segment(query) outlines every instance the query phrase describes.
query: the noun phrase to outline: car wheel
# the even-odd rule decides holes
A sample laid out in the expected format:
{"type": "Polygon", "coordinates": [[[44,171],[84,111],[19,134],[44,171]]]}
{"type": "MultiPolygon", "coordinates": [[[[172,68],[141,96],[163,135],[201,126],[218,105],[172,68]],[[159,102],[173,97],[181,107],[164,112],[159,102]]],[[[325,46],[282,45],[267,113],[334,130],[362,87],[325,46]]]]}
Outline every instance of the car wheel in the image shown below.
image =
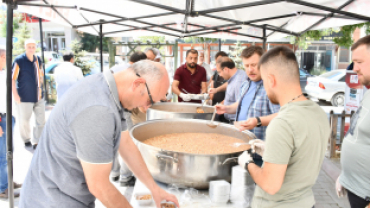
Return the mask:
{"type": "Polygon", "coordinates": [[[331,100],[331,104],[336,107],[342,107],[344,106],[345,96],[344,98],[344,93],[338,93],[334,95],[331,100]]]}

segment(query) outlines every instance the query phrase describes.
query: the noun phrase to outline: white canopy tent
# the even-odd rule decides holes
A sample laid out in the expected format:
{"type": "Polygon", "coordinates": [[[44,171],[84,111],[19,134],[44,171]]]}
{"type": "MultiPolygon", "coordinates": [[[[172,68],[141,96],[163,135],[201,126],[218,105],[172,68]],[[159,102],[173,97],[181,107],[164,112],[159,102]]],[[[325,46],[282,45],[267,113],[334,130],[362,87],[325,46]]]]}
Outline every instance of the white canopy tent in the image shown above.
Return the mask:
{"type": "MultiPolygon", "coordinates": [[[[353,24],[370,21],[369,11],[370,7],[370,0],[250,0],[122,0],[2,0],[7,6],[7,38],[6,42],[7,54],[7,69],[12,68],[12,54],[13,8],[50,21],[69,26],[78,30],[100,36],[114,37],[142,35],[163,35],[178,38],[193,36],[201,36],[228,39],[241,39],[251,41],[262,40],[264,44],[269,40],[273,40],[292,35],[297,37],[307,31],[353,24]]],[[[7,146],[7,153],[9,176],[9,185],[13,182],[12,174],[13,170],[12,159],[12,125],[11,116],[7,116],[7,146]]],[[[11,70],[7,70],[7,114],[11,115],[12,109],[11,84],[11,70]]],[[[14,198],[9,197],[9,207],[14,207],[14,198]]],[[[9,196],[13,196],[13,186],[9,186],[9,196]]],[[[100,48],[102,48],[102,41],[100,41],[100,48]]]]}
{"type": "Polygon", "coordinates": [[[308,1],[294,0],[230,0],[226,1],[192,0],[107,0],[103,1],[95,0],[62,0],[24,1],[18,0],[18,10],[60,24],[66,25],[91,34],[112,37],[132,36],[141,35],[162,35],[176,37],[200,36],[227,39],[240,39],[252,41],[258,39],[275,40],[291,35],[299,36],[303,32],[331,27],[336,27],[370,21],[368,14],[370,0],[312,0],[308,1]],[[104,25],[101,32],[99,25],[104,25]],[[265,28],[266,36],[262,33],[265,28]]]}

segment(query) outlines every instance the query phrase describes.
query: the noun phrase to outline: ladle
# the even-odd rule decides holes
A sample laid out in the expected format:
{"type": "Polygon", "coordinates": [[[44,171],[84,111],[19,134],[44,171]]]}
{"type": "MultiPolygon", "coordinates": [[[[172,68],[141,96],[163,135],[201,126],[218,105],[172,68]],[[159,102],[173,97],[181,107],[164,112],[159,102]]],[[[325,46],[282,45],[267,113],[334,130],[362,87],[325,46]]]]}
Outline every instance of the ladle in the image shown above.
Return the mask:
{"type": "MultiPolygon", "coordinates": [[[[214,122],[216,111],[217,111],[215,106],[214,105],[214,110],[211,121],[207,123],[208,126],[212,128],[214,128],[218,126],[218,124],[214,124],[214,122]]],[[[219,103],[215,104],[218,105],[218,104],[219,103]]]]}

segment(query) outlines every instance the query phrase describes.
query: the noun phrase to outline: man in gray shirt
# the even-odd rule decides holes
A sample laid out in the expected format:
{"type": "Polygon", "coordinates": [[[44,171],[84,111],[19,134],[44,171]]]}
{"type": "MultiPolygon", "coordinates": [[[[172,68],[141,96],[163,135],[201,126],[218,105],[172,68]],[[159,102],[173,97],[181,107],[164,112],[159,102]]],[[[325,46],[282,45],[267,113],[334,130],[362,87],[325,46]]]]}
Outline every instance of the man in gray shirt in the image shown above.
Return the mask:
{"type": "MultiPolygon", "coordinates": [[[[242,70],[237,69],[234,62],[231,58],[227,57],[221,57],[217,62],[216,66],[218,74],[226,80],[228,80],[228,85],[226,90],[225,97],[223,105],[227,106],[232,104],[238,101],[239,99],[241,86],[244,81],[246,81],[247,77],[246,73],[242,70]]],[[[236,115],[237,114],[231,114],[225,113],[224,118],[220,117],[220,120],[227,123],[231,123],[231,124],[235,121],[236,115]]]]}
{"type": "MultiPolygon", "coordinates": [[[[349,201],[352,208],[362,208],[366,206],[370,206],[370,160],[369,156],[370,148],[370,131],[369,127],[370,121],[370,90],[367,90],[362,101],[360,106],[356,112],[352,117],[350,127],[343,141],[342,148],[341,159],[342,171],[337,181],[336,186],[338,197],[344,196],[347,191],[349,201]]],[[[352,59],[354,64],[353,71],[357,73],[358,79],[364,86],[370,87],[370,35],[360,39],[351,47],[352,53],[352,59]]]]}
{"type": "Polygon", "coordinates": [[[128,69],[114,74],[110,71],[90,76],[75,85],[64,95],[67,99],[62,99],[55,107],[47,122],[23,185],[19,207],[27,208],[34,207],[40,208],[63,207],[70,208],[95,207],[95,199],[97,198],[107,207],[131,207],[127,200],[114,186],[109,180],[109,174],[112,168],[112,163],[117,152],[117,150],[138,179],[143,182],[151,192],[157,208],[162,200],[172,201],[178,204],[176,197],[159,188],[150,174],[137,148],[129,136],[120,136],[125,124],[124,111],[139,107],[148,108],[155,102],[165,99],[165,95],[169,86],[168,76],[163,65],[146,60],[135,63],[128,69]]]}

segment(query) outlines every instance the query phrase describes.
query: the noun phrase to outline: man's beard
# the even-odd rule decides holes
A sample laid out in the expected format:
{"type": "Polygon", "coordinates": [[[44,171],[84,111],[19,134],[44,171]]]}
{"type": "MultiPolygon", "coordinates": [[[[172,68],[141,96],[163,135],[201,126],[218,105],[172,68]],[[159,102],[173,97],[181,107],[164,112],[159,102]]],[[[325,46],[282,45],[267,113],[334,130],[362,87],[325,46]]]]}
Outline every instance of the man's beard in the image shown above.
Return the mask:
{"type": "Polygon", "coordinates": [[[365,77],[362,78],[364,78],[363,81],[360,81],[361,84],[365,86],[370,86],[370,80],[369,79],[365,79],[365,77]]]}
{"type": "Polygon", "coordinates": [[[279,104],[276,94],[272,93],[268,93],[266,92],[269,99],[271,103],[275,104],[275,105],[279,104]]]}
{"type": "Polygon", "coordinates": [[[187,63],[187,65],[191,68],[195,68],[196,67],[196,63],[187,63]]]}

